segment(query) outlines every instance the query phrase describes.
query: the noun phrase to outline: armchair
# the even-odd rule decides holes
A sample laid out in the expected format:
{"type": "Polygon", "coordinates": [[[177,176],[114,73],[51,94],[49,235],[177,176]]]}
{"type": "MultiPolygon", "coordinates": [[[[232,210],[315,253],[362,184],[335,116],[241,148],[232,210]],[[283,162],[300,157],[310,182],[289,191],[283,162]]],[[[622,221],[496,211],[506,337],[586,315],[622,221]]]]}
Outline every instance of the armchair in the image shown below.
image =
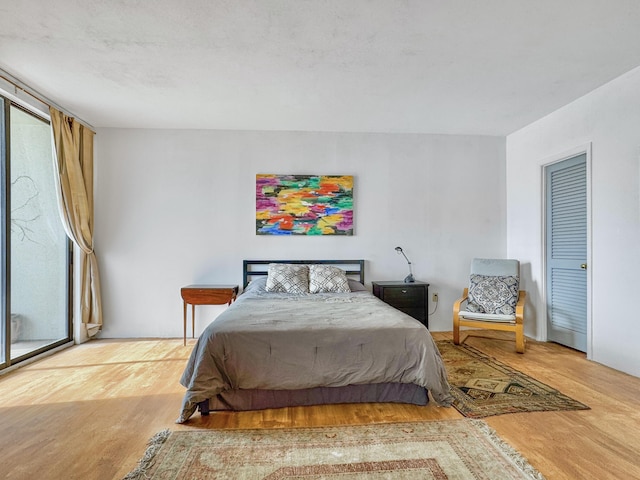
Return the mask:
{"type": "Polygon", "coordinates": [[[460,326],[467,327],[515,332],[516,348],[517,353],[524,353],[525,348],[524,325],[524,308],[526,292],[519,289],[519,261],[508,259],[483,259],[477,258],[472,261],[469,287],[464,289],[463,296],[454,303],[453,310],[453,340],[456,345],[460,343],[460,326]]]}

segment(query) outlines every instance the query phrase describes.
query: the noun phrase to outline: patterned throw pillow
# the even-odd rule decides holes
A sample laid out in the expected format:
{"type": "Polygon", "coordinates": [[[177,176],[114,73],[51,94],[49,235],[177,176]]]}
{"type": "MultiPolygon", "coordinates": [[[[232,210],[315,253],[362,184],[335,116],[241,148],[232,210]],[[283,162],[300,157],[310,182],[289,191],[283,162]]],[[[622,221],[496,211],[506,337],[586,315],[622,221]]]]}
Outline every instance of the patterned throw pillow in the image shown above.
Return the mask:
{"type": "Polygon", "coordinates": [[[309,293],[309,268],[305,265],[281,264],[269,264],[266,286],[266,291],[271,292],[280,292],[301,294],[302,293],[309,293]]]}
{"type": "Polygon", "coordinates": [[[466,310],[470,312],[480,313],[514,315],[519,292],[519,276],[496,276],[474,275],[470,275],[470,282],[468,296],[468,302],[466,310]]]}
{"type": "Polygon", "coordinates": [[[330,292],[335,293],[344,293],[351,292],[346,274],[342,269],[328,265],[313,264],[309,266],[310,275],[309,288],[310,293],[326,293],[330,292]]]}

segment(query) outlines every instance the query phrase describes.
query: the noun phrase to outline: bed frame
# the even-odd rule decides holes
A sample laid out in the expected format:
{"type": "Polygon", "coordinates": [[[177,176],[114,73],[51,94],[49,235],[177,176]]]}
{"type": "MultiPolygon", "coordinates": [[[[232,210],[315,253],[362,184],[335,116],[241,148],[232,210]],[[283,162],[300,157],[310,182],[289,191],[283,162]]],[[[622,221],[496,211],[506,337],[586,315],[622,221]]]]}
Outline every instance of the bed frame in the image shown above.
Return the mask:
{"type": "MultiPolygon", "coordinates": [[[[382,402],[405,403],[424,406],[428,404],[429,398],[425,388],[412,384],[385,383],[383,384],[349,385],[342,387],[320,387],[298,390],[234,390],[221,393],[215,397],[199,403],[197,408],[203,416],[209,415],[210,411],[225,410],[239,411],[325,404],[354,403],[378,403],[382,402]]],[[[273,263],[304,264],[318,264],[333,265],[345,270],[347,276],[365,285],[364,260],[243,260],[243,287],[246,287],[253,278],[266,276],[268,272],[268,264],[273,263]]]]}
{"type": "Polygon", "coordinates": [[[243,288],[245,288],[254,277],[266,276],[268,273],[268,265],[272,263],[301,264],[318,264],[333,265],[343,269],[348,277],[355,279],[364,285],[365,279],[365,275],[364,266],[365,260],[243,260],[243,288]]]}

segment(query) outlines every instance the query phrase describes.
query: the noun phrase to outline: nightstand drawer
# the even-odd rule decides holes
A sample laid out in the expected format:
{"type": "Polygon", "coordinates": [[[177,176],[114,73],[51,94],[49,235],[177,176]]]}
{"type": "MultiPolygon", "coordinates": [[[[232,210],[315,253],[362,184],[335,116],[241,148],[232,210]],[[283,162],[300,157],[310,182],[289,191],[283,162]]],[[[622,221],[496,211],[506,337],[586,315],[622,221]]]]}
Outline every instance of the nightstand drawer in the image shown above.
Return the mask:
{"type": "Polygon", "coordinates": [[[417,304],[424,304],[426,299],[425,288],[390,287],[386,287],[383,291],[382,301],[397,307],[413,307],[417,304]]]}

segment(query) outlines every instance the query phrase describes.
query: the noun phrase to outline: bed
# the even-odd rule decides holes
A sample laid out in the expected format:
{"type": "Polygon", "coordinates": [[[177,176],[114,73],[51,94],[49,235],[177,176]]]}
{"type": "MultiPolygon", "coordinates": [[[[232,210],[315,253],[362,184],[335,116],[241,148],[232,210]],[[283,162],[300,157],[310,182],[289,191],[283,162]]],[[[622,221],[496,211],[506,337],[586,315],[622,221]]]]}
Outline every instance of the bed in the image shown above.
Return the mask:
{"type": "Polygon", "coordinates": [[[371,294],[364,286],[364,260],[244,260],[243,265],[243,294],[210,324],[196,342],[180,381],[186,390],[178,423],[185,423],[198,409],[203,416],[217,410],[252,410],[306,405],[371,402],[396,402],[427,405],[430,395],[438,405],[449,406],[452,401],[444,365],[430,333],[422,323],[386,304],[371,294]]]}

